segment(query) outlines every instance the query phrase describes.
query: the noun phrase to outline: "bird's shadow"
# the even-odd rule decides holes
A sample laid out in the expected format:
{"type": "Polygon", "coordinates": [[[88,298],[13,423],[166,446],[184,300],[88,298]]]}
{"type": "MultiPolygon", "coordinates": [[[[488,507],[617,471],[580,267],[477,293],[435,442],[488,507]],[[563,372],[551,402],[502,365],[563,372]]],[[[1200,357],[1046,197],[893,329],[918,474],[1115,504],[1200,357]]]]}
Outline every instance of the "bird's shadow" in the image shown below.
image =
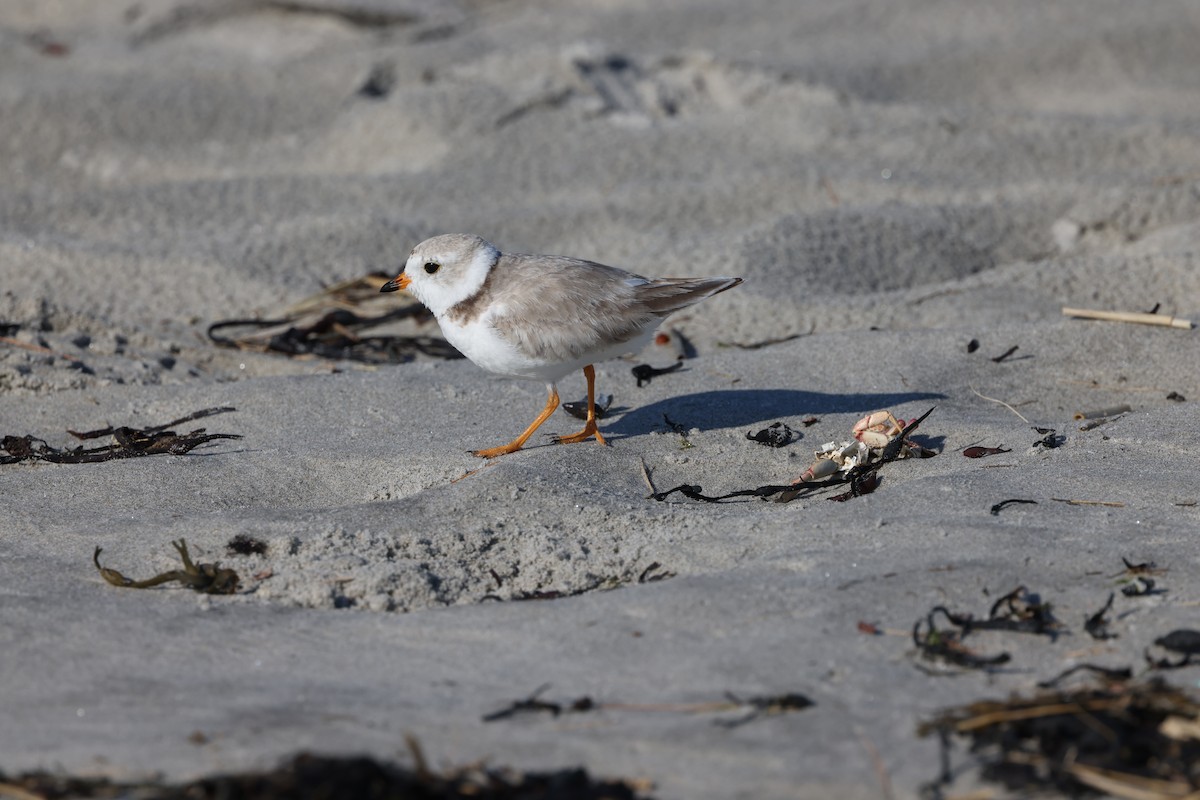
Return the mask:
{"type": "Polygon", "coordinates": [[[834,394],[782,389],[732,389],[701,392],[677,396],[636,407],[605,425],[604,433],[622,436],[635,436],[665,429],[664,414],[673,422],[687,429],[708,430],[743,426],[790,417],[836,413],[867,413],[878,410],[891,409],[905,403],[946,398],[944,394],[924,392],[870,394],[834,394]]]}

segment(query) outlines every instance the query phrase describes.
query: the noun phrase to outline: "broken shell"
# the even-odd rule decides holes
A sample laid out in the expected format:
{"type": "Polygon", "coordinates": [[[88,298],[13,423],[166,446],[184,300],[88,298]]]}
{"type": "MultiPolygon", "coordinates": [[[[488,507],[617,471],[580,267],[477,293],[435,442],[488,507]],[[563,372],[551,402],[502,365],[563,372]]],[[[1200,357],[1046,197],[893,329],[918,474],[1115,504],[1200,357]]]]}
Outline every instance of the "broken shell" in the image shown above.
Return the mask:
{"type": "Polygon", "coordinates": [[[800,483],[819,480],[833,474],[839,470],[839,466],[837,462],[832,459],[824,458],[817,460],[805,470],[799,478],[793,481],[793,485],[800,483]]]}
{"type": "Polygon", "coordinates": [[[903,431],[904,427],[903,421],[898,420],[888,409],[868,414],[853,425],[853,436],[859,441],[871,447],[884,447],[903,431]]]}

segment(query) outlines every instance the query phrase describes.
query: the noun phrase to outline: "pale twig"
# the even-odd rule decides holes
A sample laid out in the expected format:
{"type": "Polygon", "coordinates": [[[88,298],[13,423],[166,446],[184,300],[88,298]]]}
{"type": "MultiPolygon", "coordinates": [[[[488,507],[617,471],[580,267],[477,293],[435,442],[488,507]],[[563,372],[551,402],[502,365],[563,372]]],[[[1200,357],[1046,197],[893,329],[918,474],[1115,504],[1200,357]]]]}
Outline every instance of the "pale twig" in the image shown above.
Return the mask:
{"type": "Polygon", "coordinates": [[[82,363],[80,359],[74,357],[42,346],[30,343],[26,343],[10,337],[4,337],[0,336],[0,343],[6,344],[27,350],[33,352],[52,356],[65,359],[72,362],[78,363],[82,363]]]}
{"type": "Polygon", "coordinates": [[[406,745],[413,759],[416,773],[421,780],[427,782],[435,775],[430,768],[419,741],[413,733],[405,733],[404,737],[406,745]]]}
{"type": "Polygon", "coordinates": [[[494,459],[478,467],[468,471],[460,476],[449,481],[450,485],[463,480],[491,467],[499,463],[499,459],[494,459]]]}
{"type": "Polygon", "coordinates": [[[1062,385],[1073,385],[1084,386],[1094,390],[1098,390],[1116,392],[1151,392],[1156,393],[1169,391],[1166,388],[1157,386],[1138,386],[1120,385],[1114,384],[1110,385],[1100,384],[1093,380],[1056,379],[1056,383],[1062,385]]]}
{"type": "Polygon", "coordinates": [[[819,182],[820,186],[825,190],[832,204],[836,206],[840,204],[840,199],[829,180],[826,176],[821,176],[819,182]]]}
{"type": "Polygon", "coordinates": [[[1121,405],[1099,409],[1076,412],[1073,416],[1075,421],[1103,418],[1115,416],[1133,411],[1131,406],[1126,403],[1121,405]]]}
{"type": "Polygon", "coordinates": [[[977,390],[973,386],[969,386],[972,392],[982,399],[999,404],[1010,410],[1027,424],[1033,424],[1019,412],[1010,404],[1001,400],[984,395],[977,390]]]}
{"type": "Polygon", "coordinates": [[[642,477],[649,490],[652,495],[657,494],[657,490],[652,481],[646,464],[645,463],[644,458],[639,457],[642,477]]]}
{"type": "Polygon", "coordinates": [[[1094,310],[1063,307],[1062,312],[1064,316],[1079,318],[1109,321],[1114,321],[1161,326],[1190,330],[1194,326],[1191,321],[1162,314],[1115,311],[1094,310]]]}
{"type": "Polygon", "coordinates": [[[894,796],[892,785],[889,773],[878,749],[870,738],[856,725],[852,725],[852,729],[868,756],[871,762],[880,786],[881,795],[886,800],[893,800],[894,796]]]}
{"type": "Polygon", "coordinates": [[[20,786],[10,783],[0,783],[0,797],[16,800],[44,800],[44,796],[31,791],[27,790],[20,786]]]}
{"type": "Polygon", "coordinates": [[[1196,797],[1189,784],[1183,781],[1164,780],[1145,777],[1117,770],[1105,769],[1077,763],[1064,764],[1069,773],[1078,781],[1090,787],[1124,800],[1169,800],[1174,797],[1180,800],[1188,800],[1196,797]]]}

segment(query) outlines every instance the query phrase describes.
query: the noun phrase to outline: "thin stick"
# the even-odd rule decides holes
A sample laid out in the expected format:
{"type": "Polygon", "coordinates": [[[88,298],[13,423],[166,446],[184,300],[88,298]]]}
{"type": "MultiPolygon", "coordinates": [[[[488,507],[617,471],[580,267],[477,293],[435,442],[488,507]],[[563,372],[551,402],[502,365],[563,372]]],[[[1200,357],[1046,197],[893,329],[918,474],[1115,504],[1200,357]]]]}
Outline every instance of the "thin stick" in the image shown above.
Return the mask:
{"type": "Polygon", "coordinates": [[[1124,502],[1088,500],[1056,498],[1051,498],[1053,501],[1066,503],[1070,505],[1093,505],[1111,507],[1125,507],[1124,502]]]}
{"type": "Polygon", "coordinates": [[[1170,781],[1148,778],[1115,770],[1109,770],[1076,763],[1066,765],[1067,771],[1080,782],[1090,787],[1126,800],[1168,800],[1175,797],[1184,800],[1196,797],[1195,793],[1191,792],[1191,786],[1183,781],[1170,781]]]}
{"type": "Polygon", "coordinates": [[[1101,409],[1088,410],[1076,412],[1073,417],[1076,421],[1088,419],[1094,419],[1115,416],[1133,411],[1131,406],[1127,404],[1120,405],[1101,409]]]}
{"type": "Polygon", "coordinates": [[[1011,405],[1001,400],[983,395],[972,386],[969,386],[972,392],[981,398],[988,401],[997,403],[1005,407],[1011,411],[1027,424],[1033,424],[1021,414],[1011,405]]]}
{"type": "Polygon", "coordinates": [[[413,759],[416,771],[419,778],[423,781],[428,782],[434,777],[434,772],[430,769],[422,748],[418,740],[414,734],[410,733],[405,733],[404,737],[406,745],[413,759]]]}
{"type": "Polygon", "coordinates": [[[649,490],[652,495],[657,494],[657,490],[652,481],[646,464],[643,457],[639,457],[642,477],[649,490]]]}
{"type": "Polygon", "coordinates": [[[1166,391],[1164,388],[1155,386],[1145,386],[1109,385],[1099,384],[1092,380],[1083,380],[1057,379],[1055,383],[1066,385],[1075,385],[1084,386],[1096,390],[1127,392],[1161,392],[1166,391]]]}
{"type": "Polygon", "coordinates": [[[10,337],[4,337],[0,336],[0,343],[6,344],[33,352],[49,355],[77,363],[83,363],[81,360],[72,356],[30,343],[26,343],[10,337]]]}
{"type": "Polygon", "coordinates": [[[959,733],[967,733],[978,729],[1009,722],[1043,718],[1048,716],[1069,715],[1077,716],[1086,712],[1109,710],[1118,706],[1123,700],[1119,698],[1109,699],[1105,698],[1081,703],[1063,703],[1049,704],[984,712],[970,718],[955,723],[955,731],[959,733]]]}
{"type": "Polygon", "coordinates": [[[28,790],[11,783],[0,783],[0,797],[11,798],[15,800],[45,800],[44,796],[28,790]]]}
{"type": "Polygon", "coordinates": [[[620,702],[602,703],[596,704],[599,709],[643,712],[701,713],[713,713],[739,709],[743,704],[730,701],[715,701],[702,703],[624,703],[620,702]]]}
{"type": "Polygon", "coordinates": [[[460,476],[449,481],[450,485],[456,483],[472,476],[499,463],[499,459],[495,459],[484,464],[484,465],[468,471],[460,476]]]}
{"type": "Polygon", "coordinates": [[[1193,326],[1192,321],[1161,314],[1154,314],[1134,312],[1093,310],[1062,307],[1062,314],[1069,317],[1152,325],[1191,330],[1193,326]]]}
{"type": "Polygon", "coordinates": [[[821,176],[819,182],[821,186],[826,192],[834,206],[840,205],[840,199],[829,180],[826,176],[821,176]]]}
{"type": "Polygon", "coordinates": [[[884,800],[893,800],[894,796],[891,780],[885,764],[878,749],[869,737],[856,725],[852,725],[852,729],[870,759],[878,781],[880,785],[880,790],[884,800]]]}

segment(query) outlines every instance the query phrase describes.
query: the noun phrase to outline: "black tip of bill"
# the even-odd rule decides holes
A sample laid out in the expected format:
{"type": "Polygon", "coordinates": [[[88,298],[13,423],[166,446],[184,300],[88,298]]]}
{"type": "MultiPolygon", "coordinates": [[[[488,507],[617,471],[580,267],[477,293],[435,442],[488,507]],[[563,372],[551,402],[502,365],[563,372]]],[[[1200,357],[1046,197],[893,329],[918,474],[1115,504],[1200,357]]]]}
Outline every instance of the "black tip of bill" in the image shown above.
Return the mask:
{"type": "Polygon", "coordinates": [[[380,290],[381,293],[386,293],[398,291],[400,288],[398,284],[398,279],[392,279],[383,285],[380,290]]]}

